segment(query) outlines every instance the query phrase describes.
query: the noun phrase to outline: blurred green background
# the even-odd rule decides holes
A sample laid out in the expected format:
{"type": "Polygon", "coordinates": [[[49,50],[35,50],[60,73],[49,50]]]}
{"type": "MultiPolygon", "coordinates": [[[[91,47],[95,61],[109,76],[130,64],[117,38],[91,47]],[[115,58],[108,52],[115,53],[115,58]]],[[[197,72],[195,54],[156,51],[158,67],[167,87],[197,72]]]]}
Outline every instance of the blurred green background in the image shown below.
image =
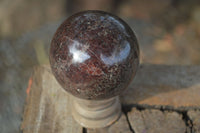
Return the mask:
{"type": "Polygon", "coordinates": [[[34,66],[44,64],[48,64],[48,52],[52,36],[61,22],[69,16],[79,11],[86,10],[102,10],[107,11],[119,16],[125,20],[137,34],[141,52],[141,63],[147,63],[173,65],[200,65],[200,0],[116,0],[42,0],[0,0],[0,132],[5,133],[9,133],[20,132],[20,124],[22,120],[22,116],[26,95],[26,89],[28,85],[28,81],[31,75],[34,66]]]}

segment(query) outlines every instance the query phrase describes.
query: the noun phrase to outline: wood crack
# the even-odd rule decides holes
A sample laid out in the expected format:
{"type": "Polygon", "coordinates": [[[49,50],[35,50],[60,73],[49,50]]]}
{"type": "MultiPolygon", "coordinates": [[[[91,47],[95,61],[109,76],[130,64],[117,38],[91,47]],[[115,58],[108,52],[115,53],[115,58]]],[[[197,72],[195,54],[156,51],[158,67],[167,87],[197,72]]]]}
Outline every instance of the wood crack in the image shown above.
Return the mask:
{"type": "Polygon", "coordinates": [[[87,133],[87,129],[83,127],[82,129],[82,133],[87,133]]]}
{"type": "MultiPolygon", "coordinates": [[[[124,105],[122,106],[122,110],[125,115],[130,129],[132,133],[136,133],[138,132],[134,131],[134,127],[131,125],[131,121],[129,117],[128,113],[131,113],[133,108],[137,109],[135,110],[141,113],[141,116],[143,120],[145,119],[142,114],[143,111],[147,111],[156,110],[161,112],[165,114],[168,113],[172,113],[174,112],[180,115],[181,116],[183,117],[181,118],[185,125],[186,129],[185,128],[185,133],[194,133],[195,131],[194,127],[194,123],[192,119],[188,116],[188,111],[190,110],[194,110],[193,108],[191,109],[187,108],[187,110],[183,110],[183,108],[177,109],[172,108],[174,107],[166,106],[158,106],[160,107],[156,106],[142,105],[133,104],[135,105],[124,105]]],[[[200,111],[200,109],[195,109],[196,111],[200,111]]],[[[144,124],[145,126],[145,121],[144,124]]]]}
{"type": "Polygon", "coordinates": [[[191,120],[187,114],[187,111],[183,111],[185,112],[181,112],[181,113],[183,117],[182,118],[185,123],[185,124],[187,128],[185,132],[186,133],[194,133],[193,125],[193,121],[191,120]],[[188,128],[189,130],[190,131],[187,130],[188,128]]]}
{"type": "Polygon", "coordinates": [[[125,106],[122,105],[122,111],[125,115],[129,128],[132,133],[136,133],[135,132],[131,125],[128,117],[128,113],[130,110],[130,109],[125,107],[125,106]]]}

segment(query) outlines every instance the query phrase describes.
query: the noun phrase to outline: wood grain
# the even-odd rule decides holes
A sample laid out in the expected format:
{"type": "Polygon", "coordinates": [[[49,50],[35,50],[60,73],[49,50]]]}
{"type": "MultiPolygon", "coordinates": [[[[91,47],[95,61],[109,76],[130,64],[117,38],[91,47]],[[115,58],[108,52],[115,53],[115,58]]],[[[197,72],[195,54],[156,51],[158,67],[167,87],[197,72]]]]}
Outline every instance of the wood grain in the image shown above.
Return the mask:
{"type": "Polygon", "coordinates": [[[186,131],[186,127],[184,122],[182,119],[182,115],[177,113],[178,112],[167,112],[169,111],[163,112],[159,110],[151,109],[140,111],[135,108],[133,108],[128,114],[129,120],[133,129],[135,130],[135,133],[183,133],[186,131]]]}
{"type": "Polygon", "coordinates": [[[122,94],[121,99],[124,108],[132,107],[127,112],[123,113],[119,120],[109,127],[101,129],[83,129],[80,125],[75,122],[71,115],[70,97],[59,85],[52,74],[49,65],[45,66],[35,67],[32,78],[32,84],[29,91],[27,90],[28,95],[27,96],[23,119],[21,126],[23,133],[89,133],[133,133],[131,132],[140,133],[143,131],[153,132],[157,133],[165,130],[178,133],[193,131],[199,131],[199,122],[200,94],[200,66],[176,66],[154,65],[141,65],[141,66],[135,78],[127,90],[122,94]],[[149,105],[151,108],[144,106],[144,110],[143,110],[134,107],[140,105],[149,105]],[[165,110],[165,108],[159,108],[159,107],[171,106],[170,110],[165,110]],[[193,125],[191,127],[186,118],[190,118],[193,125]],[[186,107],[182,110],[179,110],[180,107],[186,107]],[[152,109],[157,106],[158,108],[152,109]]]}
{"type": "Polygon", "coordinates": [[[21,130],[22,129],[24,133],[78,133],[82,132],[82,127],[75,122],[71,115],[70,108],[70,100],[69,96],[60,86],[55,80],[51,72],[49,67],[44,66],[42,67],[38,67],[34,69],[33,79],[33,83],[29,94],[27,97],[26,105],[23,118],[23,122],[21,126],[21,130]]]}
{"type": "Polygon", "coordinates": [[[137,73],[135,78],[127,90],[126,89],[121,97],[121,99],[123,104],[140,104],[154,106],[170,106],[174,108],[183,108],[181,107],[188,108],[192,107],[195,108],[200,108],[200,96],[199,98],[200,92],[200,66],[178,66],[156,65],[141,65],[140,68],[137,73]]]}

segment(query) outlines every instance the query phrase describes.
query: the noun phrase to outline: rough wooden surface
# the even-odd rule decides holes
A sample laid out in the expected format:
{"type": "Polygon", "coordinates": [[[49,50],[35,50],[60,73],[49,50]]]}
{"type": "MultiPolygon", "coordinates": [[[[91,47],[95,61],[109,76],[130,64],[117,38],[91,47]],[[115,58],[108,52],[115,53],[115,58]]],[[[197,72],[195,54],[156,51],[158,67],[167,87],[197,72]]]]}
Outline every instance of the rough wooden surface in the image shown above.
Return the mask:
{"type": "Polygon", "coordinates": [[[24,133],[77,133],[82,132],[82,127],[74,121],[71,115],[70,110],[70,99],[68,95],[60,86],[55,80],[50,71],[49,67],[39,67],[35,69],[34,70],[33,79],[33,84],[32,84],[30,92],[27,97],[27,102],[24,113],[23,120],[21,127],[24,133]]]}
{"type": "Polygon", "coordinates": [[[140,111],[135,108],[133,108],[130,113],[128,113],[129,120],[133,129],[134,129],[135,133],[183,133],[186,131],[186,127],[184,122],[182,119],[182,115],[181,115],[176,112],[171,112],[165,111],[163,112],[159,110],[151,109],[140,111]]]}
{"type": "Polygon", "coordinates": [[[200,111],[190,110],[192,111],[188,111],[188,115],[190,120],[191,120],[191,123],[190,123],[192,127],[192,132],[196,133],[200,133],[200,111]]]}
{"type": "Polygon", "coordinates": [[[31,79],[33,82],[31,86],[27,91],[27,97],[23,120],[21,127],[23,133],[100,133],[165,133],[199,133],[200,131],[200,90],[200,67],[178,66],[174,66],[142,65],[135,79],[124,94],[121,97],[123,108],[123,113],[119,120],[109,127],[102,129],[85,129],[78,125],[73,119],[70,112],[70,100],[69,96],[59,85],[54,78],[50,70],[49,66],[36,67],[31,79]]]}
{"type": "Polygon", "coordinates": [[[200,108],[200,66],[175,66],[155,65],[141,65],[140,69],[139,69],[135,78],[132,83],[129,87],[124,93],[121,98],[124,104],[143,104],[157,106],[173,106],[174,108],[187,107],[191,107],[200,108]]]}

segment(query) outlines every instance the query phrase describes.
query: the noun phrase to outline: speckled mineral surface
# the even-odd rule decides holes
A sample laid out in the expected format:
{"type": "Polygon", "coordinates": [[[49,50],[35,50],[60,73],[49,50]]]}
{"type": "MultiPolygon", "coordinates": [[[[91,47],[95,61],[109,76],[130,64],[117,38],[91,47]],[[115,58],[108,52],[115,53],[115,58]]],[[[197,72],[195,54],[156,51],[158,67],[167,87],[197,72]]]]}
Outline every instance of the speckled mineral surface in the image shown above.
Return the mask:
{"type": "Polygon", "coordinates": [[[53,73],[58,81],[65,90],[76,96],[80,98],[98,100],[112,97],[116,95],[120,94],[120,92],[126,88],[135,75],[139,62],[139,49],[136,37],[131,29],[123,20],[118,17],[108,13],[100,11],[85,11],[76,14],[70,17],[62,23],[56,32],[54,36],[51,44],[50,53],[50,62],[53,73]]]}

